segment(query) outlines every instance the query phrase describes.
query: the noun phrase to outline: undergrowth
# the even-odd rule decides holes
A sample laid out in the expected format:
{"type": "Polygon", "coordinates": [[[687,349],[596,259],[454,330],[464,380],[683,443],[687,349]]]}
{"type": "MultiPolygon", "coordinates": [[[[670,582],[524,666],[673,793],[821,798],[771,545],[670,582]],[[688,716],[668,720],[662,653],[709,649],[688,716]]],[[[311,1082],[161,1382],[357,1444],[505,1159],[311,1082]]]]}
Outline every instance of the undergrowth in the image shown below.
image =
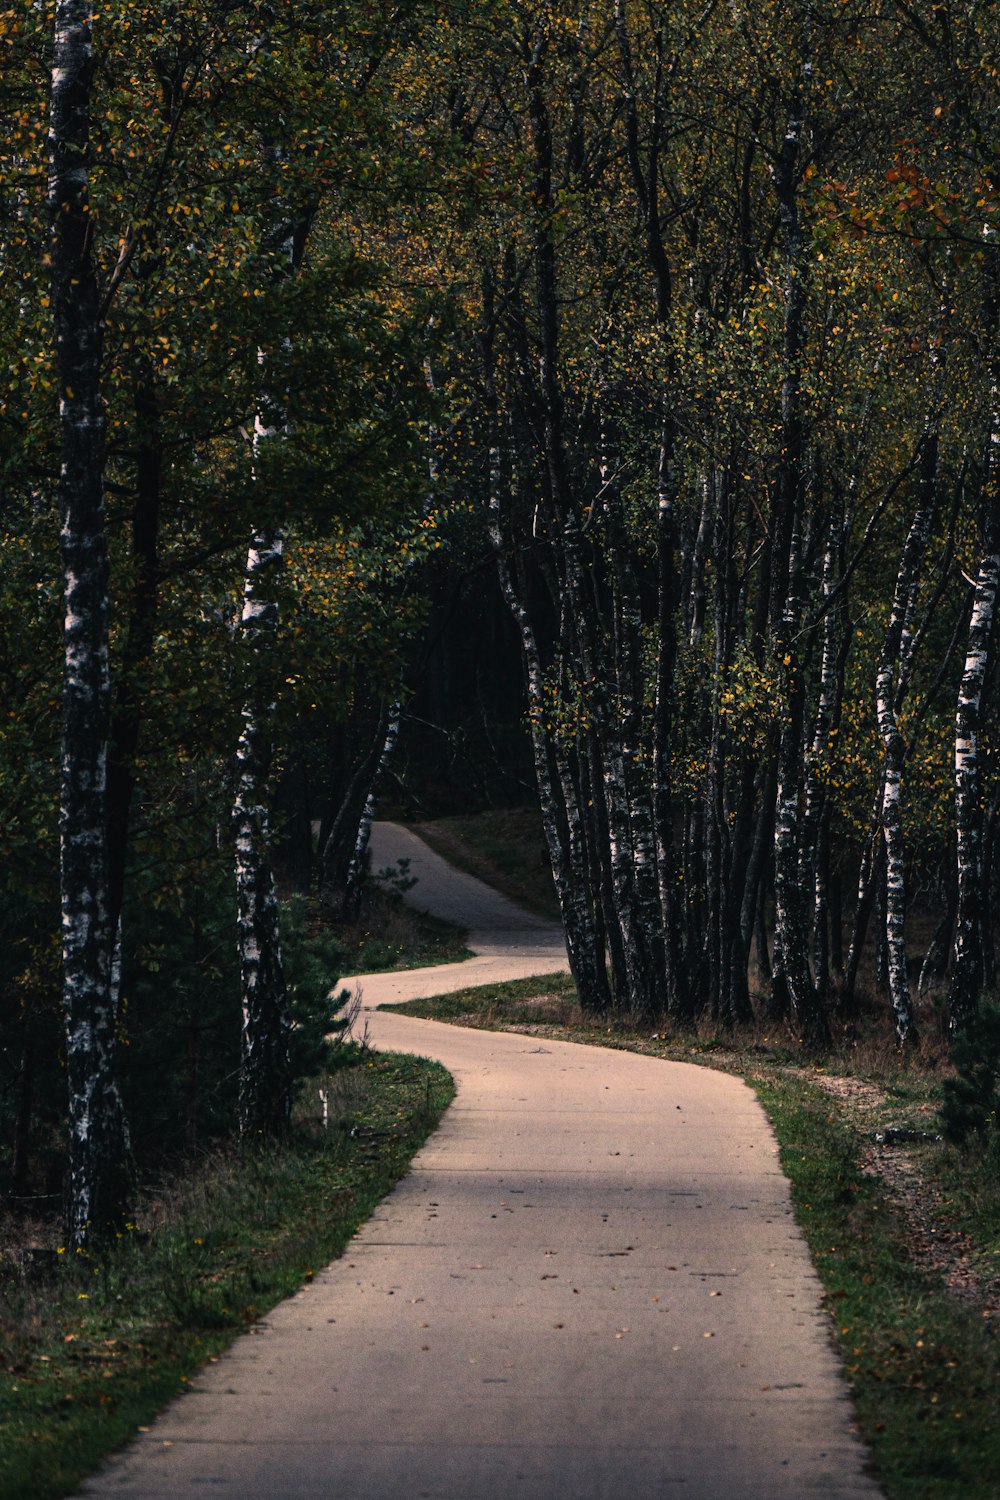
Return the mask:
{"type": "Polygon", "coordinates": [[[151,1188],[117,1248],[105,1258],[71,1257],[62,1249],[7,1261],[0,1290],[0,1492],[6,1500],[52,1500],[67,1493],[181,1389],[198,1366],[335,1256],[403,1172],[453,1096],[451,1078],[440,1066],[415,1057],[378,1055],[313,1086],[290,1141],[267,1151],[220,1149],[204,1158],[198,1171],[151,1188]],[[328,1124],[323,1128],[320,1089],[326,1094],[328,1124]]]}
{"type": "Polygon", "coordinates": [[[335,971],[343,977],[457,962],[473,956],[466,945],[467,934],[463,929],[419,910],[419,889],[414,890],[413,905],[407,905],[396,890],[382,889],[373,881],[368,881],[361,913],[357,919],[321,921],[339,950],[335,971]]]}
{"type": "Polygon", "coordinates": [[[1000,1345],[993,1330],[974,1310],[949,1299],[908,1260],[905,1227],[883,1201],[877,1181],[861,1173],[857,1136],[824,1093],[794,1080],[773,1078],[754,1083],[779,1137],[782,1165],[791,1182],[797,1219],[809,1243],[851,1383],[863,1433],[870,1446],[878,1478],[891,1500],[995,1500],[1000,1490],[1000,1345]]]}

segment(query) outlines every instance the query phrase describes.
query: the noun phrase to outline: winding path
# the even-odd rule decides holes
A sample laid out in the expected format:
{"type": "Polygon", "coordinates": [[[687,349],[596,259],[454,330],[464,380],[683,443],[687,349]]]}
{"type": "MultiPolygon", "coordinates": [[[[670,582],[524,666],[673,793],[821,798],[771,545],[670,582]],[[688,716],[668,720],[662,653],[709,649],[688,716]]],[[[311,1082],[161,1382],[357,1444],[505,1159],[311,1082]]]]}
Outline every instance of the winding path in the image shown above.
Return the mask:
{"type": "MultiPolygon", "coordinates": [[[[457,1077],[458,1099],[405,1178],[337,1261],[192,1382],[192,1390],[83,1490],[86,1496],[171,1497],[211,1494],[227,1500],[509,1500],[739,1500],[876,1499],[819,1303],[819,1287],[794,1220],[770,1129],[752,1092],[736,1079],[702,1068],[523,1036],[478,1032],[372,1011],[365,1016],[377,1045],[438,1057],[457,1077]]],[[[462,877],[449,909],[468,925],[479,956],[463,965],[362,980],[365,1006],[465,985],[470,975],[546,972],[566,962],[558,934],[462,877]]],[[[413,842],[414,902],[437,905],[435,857],[413,842]]],[[[380,827],[375,863],[391,862],[395,831],[380,827]]]]}
{"type": "Polygon", "coordinates": [[[418,879],[408,898],[414,907],[444,917],[469,930],[468,944],[476,957],[457,963],[363,977],[360,981],[366,1006],[437,995],[453,990],[569,969],[562,928],[522,909],[482,881],[457,870],[410,830],[396,823],[375,822],[371,838],[371,868],[376,871],[395,866],[402,859],[409,860],[409,873],[418,879]]]}

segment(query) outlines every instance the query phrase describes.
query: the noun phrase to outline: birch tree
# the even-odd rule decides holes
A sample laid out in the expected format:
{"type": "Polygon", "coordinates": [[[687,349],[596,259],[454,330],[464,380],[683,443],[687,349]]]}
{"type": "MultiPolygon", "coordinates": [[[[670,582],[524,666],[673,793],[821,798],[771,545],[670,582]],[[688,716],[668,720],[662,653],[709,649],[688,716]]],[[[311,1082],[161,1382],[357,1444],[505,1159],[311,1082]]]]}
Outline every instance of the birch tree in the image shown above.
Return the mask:
{"type": "Polygon", "coordinates": [[[271,857],[270,803],[273,750],[272,731],[275,691],[273,672],[278,615],[273,583],[282,563],[283,539],[279,530],[256,533],[248,551],[240,626],[248,667],[241,730],[236,753],[236,790],[232,809],[237,900],[237,933],[241,972],[242,1032],[239,1115],[240,1131],[245,1137],[271,1139],[285,1130],[290,1120],[292,1083],[289,1058],[290,1021],[282,956],[279,907],[271,857]]]}
{"type": "Polygon", "coordinates": [[[992,388],[980,511],[981,558],[974,587],[966,653],[955,712],[954,755],[957,898],[954,963],[950,1005],[951,1029],[960,1030],[976,1010],[984,982],[984,924],[988,919],[988,896],[984,886],[983,834],[984,830],[981,749],[983,698],[995,635],[995,608],[1000,579],[1000,415],[997,411],[997,390],[992,388]]]}
{"type": "Polygon", "coordinates": [[[102,325],[89,202],[89,146],[93,73],[93,10],[89,0],[59,0],[56,6],[49,139],[49,200],[52,229],[52,299],[57,355],[61,457],[59,492],[61,550],[65,607],[60,835],[62,880],[63,982],[70,1139],[69,1231],[77,1247],[115,1227],[125,1214],[129,1193],[126,1127],[117,1073],[116,998],[113,976],[115,934],[110,911],[108,851],[107,784],[110,699],[108,574],[104,498],[105,426],[102,386],[102,325]]]}

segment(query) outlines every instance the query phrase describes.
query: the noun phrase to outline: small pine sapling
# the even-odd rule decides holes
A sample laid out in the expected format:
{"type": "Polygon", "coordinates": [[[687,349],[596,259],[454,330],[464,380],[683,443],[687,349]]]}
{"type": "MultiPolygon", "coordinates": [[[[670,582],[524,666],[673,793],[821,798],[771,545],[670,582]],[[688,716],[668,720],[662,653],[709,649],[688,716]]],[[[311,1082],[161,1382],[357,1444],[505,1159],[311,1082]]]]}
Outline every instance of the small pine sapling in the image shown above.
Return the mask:
{"type": "Polygon", "coordinates": [[[1000,1151],[1000,1005],[987,1004],[957,1033],[952,1052],[958,1076],[944,1081],[941,1113],[942,1129],[947,1140],[960,1145],[973,1135],[978,1135],[1000,1151]]]}

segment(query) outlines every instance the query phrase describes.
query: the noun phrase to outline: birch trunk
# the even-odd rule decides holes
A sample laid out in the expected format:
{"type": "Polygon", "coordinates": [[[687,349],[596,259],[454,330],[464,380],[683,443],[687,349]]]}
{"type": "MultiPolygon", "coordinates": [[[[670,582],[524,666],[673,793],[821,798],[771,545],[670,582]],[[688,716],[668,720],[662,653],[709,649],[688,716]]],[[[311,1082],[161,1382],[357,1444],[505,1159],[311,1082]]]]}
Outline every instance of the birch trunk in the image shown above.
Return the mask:
{"type": "Polygon", "coordinates": [[[92,248],[88,163],[92,73],[92,7],[88,0],[57,0],[48,149],[53,303],[59,385],[61,557],[65,605],[60,824],[64,1016],[69,1107],[70,1189],[68,1235],[77,1248],[115,1228],[126,1214],[130,1193],[127,1133],[117,1076],[116,999],[113,978],[114,925],[110,911],[107,783],[110,703],[108,579],[103,490],[105,420],[101,389],[103,330],[92,248]]]}
{"type": "Polygon", "coordinates": [[[137,376],[134,393],[134,407],[139,433],[136,461],[136,492],[131,521],[131,545],[134,574],[127,625],[118,674],[117,693],[111,716],[108,780],[109,862],[109,911],[112,931],[120,933],[130,821],[135,782],[135,766],[143,720],[144,688],[142,678],[152,656],[155,641],[159,588],[159,525],[163,455],[156,391],[150,366],[145,363],[137,376]]]}
{"type": "Polygon", "coordinates": [[[855,1009],[858,976],[875,899],[876,881],[881,872],[881,861],[884,851],[880,836],[883,793],[883,785],[880,767],[880,775],[873,802],[868,831],[862,850],[841,1003],[844,1010],[849,1013],[855,1009]]]}
{"type": "Polygon", "coordinates": [[[320,828],[319,894],[336,908],[343,906],[349,868],[363,809],[382,754],[389,722],[390,705],[383,704],[369,745],[346,780],[334,809],[329,810],[320,828]]]}
{"type": "Polygon", "coordinates": [[[675,535],[674,501],[676,489],[674,453],[676,435],[670,413],[664,413],[658,468],[656,550],[657,572],[657,641],[653,737],[653,826],[661,921],[663,930],[667,1009],[679,1018],[690,1020],[693,1014],[692,995],[682,958],[680,907],[681,903],[674,832],[671,763],[673,732],[674,681],[677,661],[675,535]]]}
{"type": "Polygon", "coordinates": [[[1000,473],[1000,414],[993,414],[988,441],[983,501],[985,554],[981,560],[974,593],[967,648],[955,714],[955,789],[957,904],[954,965],[950,1001],[950,1025],[953,1031],[960,1030],[977,1008],[984,981],[984,953],[983,928],[986,915],[983,882],[983,804],[979,745],[983,694],[995,625],[995,609],[1000,576],[1000,497],[997,493],[997,478],[1000,473]]]}
{"type": "Polygon", "coordinates": [[[779,742],[774,844],[775,921],[772,1002],[777,1014],[793,1013],[809,1043],[823,1042],[827,1034],[826,1017],[817,998],[809,968],[808,929],[799,877],[798,803],[804,704],[803,672],[795,642],[800,616],[796,553],[804,486],[803,469],[804,442],[801,373],[807,287],[803,232],[797,199],[806,113],[806,95],[811,79],[811,62],[805,61],[798,91],[790,102],[785,136],[772,170],[785,256],[781,445],[771,526],[769,636],[783,681],[783,718],[779,742]]]}
{"type": "Polygon", "coordinates": [[[803,689],[800,675],[791,680],[779,750],[774,843],[775,928],[772,979],[773,1003],[777,1015],[794,1014],[806,1041],[814,1045],[827,1039],[826,1018],[810,974],[808,962],[808,933],[803,890],[798,881],[798,815],[803,689]]]}
{"type": "Polygon", "coordinates": [[[578,799],[565,755],[556,748],[551,753],[544,724],[545,692],[541,659],[530,615],[512,576],[500,525],[498,496],[490,500],[490,533],[502,591],[519,631],[527,690],[529,727],[546,844],[563,922],[571,971],[577,986],[581,1005],[587,1014],[606,1015],[612,1004],[604,958],[589,904],[585,844],[578,799]]]}
{"type": "MultiPolygon", "coordinates": [[[[905,683],[911,659],[912,627],[921,564],[929,536],[934,505],[933,482],[931,492],[917,510],[901,555],[890,619],[884,636],[876,679],[876,716],[883,749],[881,820],[886,862],[885,903],[885,935],[890,999],[893,1011],[898,1045],[905,1048],[913,1039],[913,1018],[905,949],[905,850],[901,807],[902,779],[907,747],[899,727],[900,679],[905,683]]],[[[928,439],[937,451],[934,434],[928,439]]]]}
{"type": "Polygon", "coordinates": [[[597,735],[589,744],[591,782],[604,803],[613,903],[608,917],[619,930],[628,993],[615,995],[618,1007],[645,1017],[656,1012],[659,984],[649,939],[640,919],[641,899],[637,892],[620,736],[608,703],[608,680],[594,628],[599,617],[584,558],[580,519],[570,483],[564,428],[564,399],[559,367],[559,311],[552,183],[553,148],[551,122],[543,84],[543,67],[550,40],[547,19],[540,18],[526,64],[534,172],[533,270],[538,333],[538,385],[546,477],[553,516],[552,543],[558,576],[560,601],[569,633],[574,673],[591,688],[597,735]]]}
{"type": "MultiPolygon", "coordinates": [[[[692,1012],[691,991],[682,961],[677,860],[673,835],[673,813],[670,770],[674,681],[677,654],[676,615],[678,596],[675,561],[676,531],[674,508],[676,489],[675,458],[676,424],[671,406],[672,368],[664,373],[663,413],[657,477],[656,555],[657,559],[658,635],[654,702],[651,827],[651,851],[643,829],[638,838],[640,900],[644,928],[650,939],[650,961],[654,967],[653,1006],[689,1018],[692,1012]],[[659,932],[654,929],[651,894],[645,884],[650,851],[653,857],[659,908],[659,932]]],[[[662,233],[660,206],[660,157],[663,139],[664,73],[658,66],[644,157],[640,145],[634,61],[626,7],[622,0],[615,0],[613,21],[621,75],[625,151],[643,229],[646,257],[654,284],[656,321],[665,328],[672,302],[672,275],[662,233]]]]}
{"type": "MultiPolygon", "coordinates": [[[[236,788],[232,816],[237,903],[237,939],[241,976],[242,1028],[238,1123],[243,1137],[266,1139],[282,1134],[290,1124],[293,1088],[289,1046],[291,1024],[281,945],[280,910],[271,856],[272,834],[270,823],[275,695],[274,666],[279,622],[276,583],[283,564],[284,534],[278,522],[257,527],[248,550],[239,633],[247,671],[236,760],[236,788]]],[[[311,211],[295,213],[279,194],[285,152],[274,144],[264,152],[264,165],[276,183],[274,224],[264,238],[264,247],[273,257],[270,275],[276,282],[300,270],[311,225],[311,211]]],[[[257,350],[263,382],[253,429],[255,459],[290,430],[287,404],[269,372],[266,350],[257,350]]]]}
{"type": "Polygon", "coordinates": [[[799,879],[803,890],[812,892],[812,950],[814,982],[821,1000],[829,989],[829,946],[828,913],[830,798],[823,781],[821,767],[840,724],[846,656],[845,644],[848,638],[844,607],[833,608],[832,599],[835,582],[835,565],[846,527],[845,519],[831,520],[822,569],[821,599],[824,609],[819,691],[805,767],[804,804],[799,854],[799,879]]]}
{"type": "Polygon", "coordinates": [[[237,931],[242,993],[242,1028],[239,1109],[240,1130],[244,1137],[267,1139],[284,1132],[291,1117],[292,1089],[289,1059],[290,1026],[280,939],[280,913],[271,860],[270,799],[273,693],[270,664],[278,625],[278,607],[273,595],[274,578],[282,566],[283,540],[279,531],[262,530],[254,535],[247,558],[240,631],[247,667],[241,732],[236,753],[236,792],[232,812],[237,900],[237,931]]]}
{"type": "Polygon", "coordinates": [[[504,532],[504,498],[511,463],[501,447],[495,340],[497,315],[493,277],[488,271],[483,278],[484,326],[480,341],[489,423],[489,482],[486,523],[501,590],[520,636],[532,752],[547,849],[562,918],[570,967],[584,1011],[604,1016],[611,1008],[603,939],[590,904],[585,830],[582,825],[580,801],[564,751],[550,742],[545,723],[545,674],[522,571],[512,566],[511,549],[504,532]]]}
{"type": "Polygon", "coordinates": [[[602,436],[601,476],[605,507],[612,593],[613,695],[602,737],[605,745],[607,797],[615,809],[617,839],[624,854],[624,878],[618,878],[619,899],[628,906],[637,974],[633,987],[649,1018],[669,1009],[668,973],[653,821],[653,810],[642,739],[642,717],[644,693],[642,662],[642,626],[639,586],[631,558],[631,547],[624,516],[617,457],[610,455],[607,429],[602,436]]]}
{"type": "Polygon", "coordinates": [[[398,699],[391,704],[385,735],[380,754],[368,791],[359,821],[346,880],[346,909],[350,915],[356,916],[358,908],[367,852],[381,784],[398,742],[401,724],[402,702],[398,699]]]}

